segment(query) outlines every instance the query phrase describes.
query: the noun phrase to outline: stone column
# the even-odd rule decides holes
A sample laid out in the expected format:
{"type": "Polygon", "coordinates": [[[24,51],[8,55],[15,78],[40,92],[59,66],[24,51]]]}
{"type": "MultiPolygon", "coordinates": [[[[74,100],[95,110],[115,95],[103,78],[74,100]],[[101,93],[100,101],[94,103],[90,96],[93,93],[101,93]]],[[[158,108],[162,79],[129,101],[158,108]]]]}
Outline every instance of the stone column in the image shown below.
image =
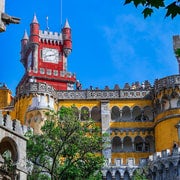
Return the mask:
{"type": "Polygon", "coordinates": [[[34,44],[33,57],[33,69],[34,73],[37,73],[38,71],[38,45],[36,44],[34,44]]]}
{"type": "Polygon", "coordinates": [[[106,101],[101,101],[101,118],[102,122],[101,124],[102,130],[102,134],[106,133],[107,134],[105,139],[104,148],[102,152],[104,157],[105,157],[106,160],[107,158],[107,161],[111,160],[111,145],[110,141],[111,143],[110,136],[110,118],[111,118],[110,114],[109,105],[109,101],[108,101],[104,100],[106,101]]]}
{"type": "Polygon", "coordinates": [[[178,124],[175,125],[176,129],[177,127],[178,139],[178,145],[180,145],[179,142],[180,144],[180,122],[179,120],[178,124]]]}

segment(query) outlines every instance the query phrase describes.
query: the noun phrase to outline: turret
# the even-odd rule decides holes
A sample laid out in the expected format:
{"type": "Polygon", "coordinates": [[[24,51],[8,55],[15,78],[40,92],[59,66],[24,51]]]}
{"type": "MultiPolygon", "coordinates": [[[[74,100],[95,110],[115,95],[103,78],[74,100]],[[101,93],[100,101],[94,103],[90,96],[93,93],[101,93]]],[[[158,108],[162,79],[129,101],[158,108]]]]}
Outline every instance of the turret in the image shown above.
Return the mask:
{"type": "Polygon", "coordinates": [[[30,40],[31,42],[36,43],[38,44],[39,42],[39,23],[38,23],[36,15],[34,15],[32,23],[30,25],[30,40]]]}
{"type": "Polygon", "coordinates": [[[72,49],[72,44],[71,33],[71,29],[69,25],[68,20],[66,20],[64,27],[62,30],[63,38],[63,51],[66,57],[71,53],[72,49]]]}
{"type": "Polygon", "coordinates": [[[25,53],[26,51],[25,50],[27,46],[29,39],[26,29],[23,36],[23,37],[21,41],[21,61],[25,67],[25,58],[26,60],[25,53]]]}

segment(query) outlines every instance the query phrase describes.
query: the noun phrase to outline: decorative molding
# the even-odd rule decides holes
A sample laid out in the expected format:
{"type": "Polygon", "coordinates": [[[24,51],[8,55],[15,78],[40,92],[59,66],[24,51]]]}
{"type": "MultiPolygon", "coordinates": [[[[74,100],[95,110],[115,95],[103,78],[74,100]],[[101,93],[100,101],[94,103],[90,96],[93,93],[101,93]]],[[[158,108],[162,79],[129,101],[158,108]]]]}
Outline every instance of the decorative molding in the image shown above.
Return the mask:
{"type": "Polygon", "coordinates": [[[171,75],[173,76],[168,76],[164,78],[160,79],[157,79],[154,84],[154,89],[156,93],[157,93],[162,90],[170,88],[173,88],[178,86],[179,88],[180,84],[180,75],[171,75]]]}
{"type": "Polygon", "coordinates": [[[105,90],[78,90],[56,91],[53,87],[49,85],[44,83],[30,82],[18,87],[17,90],[17,96],[20,96],[26,94],[32,94],[34,93],[39,94],[43,93],[44,94],[48,94],[51,96],[60,100],[64,100],[69,99],[73,100],[80,99],[97,99],[101,100],[120,99],[143,99],[141,98],[149,99],[150,95],[150,90],[105,90]]]}

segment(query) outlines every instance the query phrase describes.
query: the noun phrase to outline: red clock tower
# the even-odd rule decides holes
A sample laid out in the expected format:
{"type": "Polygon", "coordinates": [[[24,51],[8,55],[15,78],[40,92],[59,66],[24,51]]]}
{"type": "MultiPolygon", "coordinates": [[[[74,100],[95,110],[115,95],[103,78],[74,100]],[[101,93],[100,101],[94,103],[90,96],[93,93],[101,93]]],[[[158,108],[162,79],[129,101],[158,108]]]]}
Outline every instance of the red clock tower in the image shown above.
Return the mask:
{"type": "Polygon", "coordinates": [[[21,61],[25,68],[25,73],[19,84],[17,88],[29,82],[35,82],[46,83],[49,85],[53,86],[55,90],[70,90],[74,89],[74,85],[76,81],[75,75],[67,71],[67,56],[71,53],[72,49],[71,29],[67,20],[66,20],[65,24],[60,33],[40,30],[40,27],[35,14],[33,20],[30,26],[30,36],[25,32],[22,40],[21,41],[21,61]]]}

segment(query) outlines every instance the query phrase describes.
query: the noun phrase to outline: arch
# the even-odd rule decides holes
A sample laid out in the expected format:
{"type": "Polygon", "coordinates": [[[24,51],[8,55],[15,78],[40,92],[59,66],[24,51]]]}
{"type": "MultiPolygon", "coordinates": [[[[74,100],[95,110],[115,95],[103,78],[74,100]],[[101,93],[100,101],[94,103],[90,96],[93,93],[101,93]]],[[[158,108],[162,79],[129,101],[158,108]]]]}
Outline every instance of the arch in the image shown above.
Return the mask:
{"type": "Polygon", "coordinates": [[[76,118],[79,119],[79,113],[80,115],[79,110],[76,106],[72,106],[73,111],[76,118]]]}
{"type": "Polygon", "coordinates": [[[120,112],[119,107],[115,106],[113,106],[111,110],[111,120],[118,122],[120,119],[120,112]]]}
{"type": "Polygon", "coordinates": [[[145,137],[145,151],[148,152],[154,152],[155,146],[154,141],[154,137],[150,135],[149,135],[145,137]]]}
{"type": "Polygon", "coordinates": [[[88,119],[89,119],[89,108],[85,106],[81,108],[81,120],[84,121],[88,119]]]}
{"type": "Polygon", "coordinates": [[[142,112],[141,114],[141,108],[139,106],[135,106],[132,111],[132,114],[133,120],[140,121],[141,121],[141,116],[142,112]]]}
{"type": "Polygon", "coordinates": [[[146,106],[143,108],[144,116],[146,119],[143,120],[147,121],[149,121],[147,120],[152,121],[153,121],[153,110],[150,106],[146,106]]]}
{"type": "Polygon", "coordinates": [[[11,155],[13,162],[17,162],[18,160],[18,151],[16,142],[11,138],[9,137],[5,137],[1,140],[0,145],[0,153],[1,155],[8,150],[10,151],[12,156],[11,155]]]}
{"type": "Polygon", "coordinates": [[[135,151],[139,152],[143,152],[144,150],[144,144],[143,146],[144,143],[143,138],[139,136],[136,136],[134,140],[135,150],[135,151]]]}
{"type": "Polygon", "coordinates": [[[106,180],[112,180],[112,175],[110,171],[109,170],[106,174],[106,180]]]}
{"type": "Polygon", "coordinates": [[[120,180],[121,178],[120,172],[118,171],[116,171],[115,176],[115,180],[120,180]]]}
{"type": "Polygon", "coordinates": [[[177,177],[180,178],[180,159],[177,166],[177,177]]]}
{"type": "Polygon", "coordinates": [[[128,171],[126,170],[124,173],[124,180],[130,180],[131,179],[128,171]]]}
{"type": "Polygon", "coordinates": [[[163,180],[166,179],[167,175],[166,174],[166,168],[164,164],[161,164],[160,178],[163,180]]]}
{"type": "Polygon", "coordinates": [[[161,99],[162,109],[163,110],[167,110],[169,107],[170,106],[169,101],[169,96],[166,94],[164,94],[161,99]]]}
{"type": "Polygon", "coordinates": [[[161,105],[159,99],[157,99],[155,103],[155,107],[156,111],[157,114],[161,112],[161,105]]]}
{"type": "Polygon", "coordinates": [[[169,165],[168,173],[168,177],[174,179],[175,171],[174,170],[174,166],[172,162],[170,162],[169,165]]]}
{"type": "Polygon", "coordinates": [[[156,166],[154,166],[153,169],[153,180],[159,180],[158,177],[158,170],[156,166]]]}
{"type": "Polygon", "coordinates": [[[122,149],[122,142],[120,137],[116,136],[114,138],[113,136],[112,143],[112,152],[120,152],[122,149]]]}
{"type": "Polygon", "coordinates": [[[99,107],[97,106],[96,106],[92,108],[91,113],[91,117],[94,121],[99,122],[101,121],[101,111],[99,107]]]}
{"type": "Polygon", "coordinates": [[[128,106],[124,106],[122,109],[122,120],[125,121],[130,121],[131,119],[131,111],[129,107],[128,106]]]}
{"type": "Polygon", "coordinates": [[[178,99],[177,103],[177,107],[180,107],[180,99],[178,99]]]}
{"type": "Polygon", "coordinates": [[[123,139],[123,151],[130,152],[134,151],[133,150],[132,145],[132,141],[131,137],[127,136],[123,139]]]}

